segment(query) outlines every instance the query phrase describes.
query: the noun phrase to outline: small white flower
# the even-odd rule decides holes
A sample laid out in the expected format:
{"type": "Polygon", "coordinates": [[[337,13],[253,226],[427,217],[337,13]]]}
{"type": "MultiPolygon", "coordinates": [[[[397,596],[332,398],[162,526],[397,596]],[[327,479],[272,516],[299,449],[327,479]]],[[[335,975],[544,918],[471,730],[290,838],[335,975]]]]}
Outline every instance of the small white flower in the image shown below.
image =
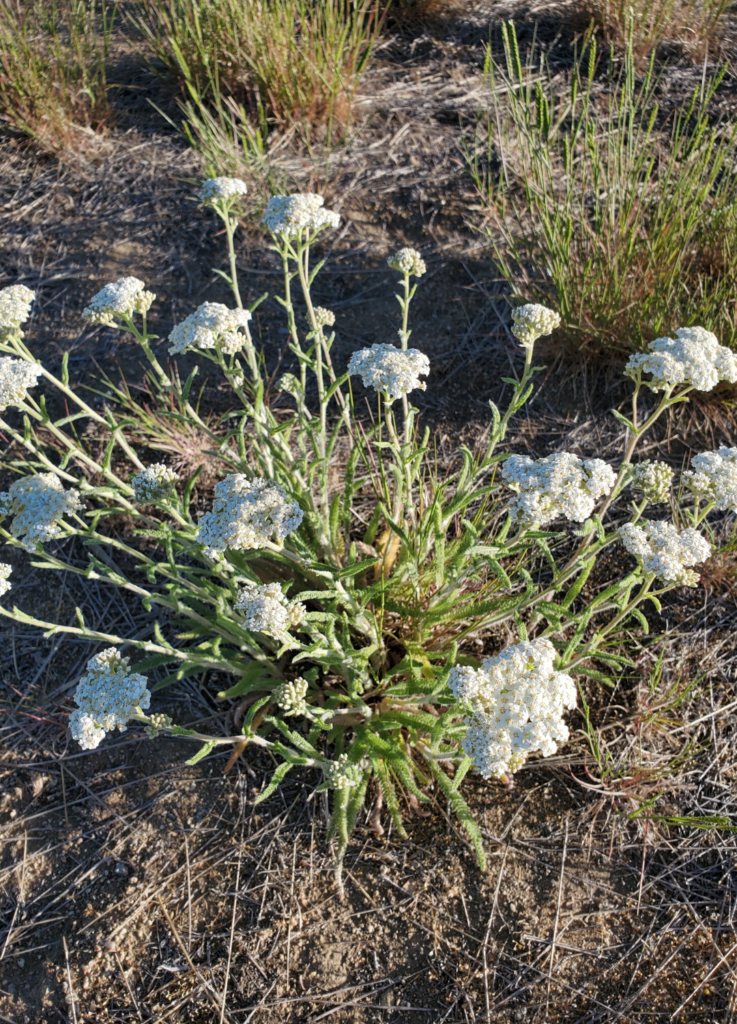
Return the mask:
{"type": "Polygon", "coordinates": [[[314,232],[326,226],[337,228],[341,220],[337,213],[324,209],[324,199],[321,195],[312,193],[273,196],[268,202],[262,222],[272,234],[288,237],[295,236],[306,230],[314,232]]]}
{"type": "Polygon", "coordinates": [[[0,290],[0,338],[7,334],[19,332],[21,326],[30,316],[31,306],[35,298],[35,292],[23,285],[11,285],[0,290]]]}
{"type": "Polygon", "coordinates": [[[83,311],[83,317],[91,323],[109,326],[120,326],[116,321],[133,318],[134,313],[143,314],[147,313],[156,296],[145,289],[145,283],[136,277],[125,277],[106,285],[90,299],[90,304],[83,311]]]}
{"type": "Polygon", "coordinates": [[[9,406],[16,406],[27,398],[27,389],[35,386],[43,371],[39,365],[34,363],[9,357],[0,357],[0,409],[4,409],[9,406]]]}
{"type": "Polygon", "coordinates": [[[648,352],[631,355],[624,372],[632,377],[638,372],[650,373],[653,379],[647,384],[655,393],[680,385],[689,385],[700,391],[710,391],[721,379],[733,383],[737,382],[737,358],[731,350],[719,344],[715,335],[701,327],[677,329],[675,340],[668,337],[657,338],[648,345],[648,352]]]}
{"type": "Polygon", "coordinates": [[[140,674],[131,672],[128,658],[123,658],[115,648],[108,648],[92,658],[88,663],[85,675],[80,679],[73,698],[79,707],[71,713],[69,722],[71,733],[83,749],[95,749],[107,734],[116,727],[121,731],[125,731],[128,720],[136,714],[150,706],[151,695],[147,687],[147,678],[140,674]]]}
{"type": "Polygon", "coordinates": [[[448,684],[454,695],[470,707],[471,715],[462,747],[485,778],[506,776],[518,770],[532,752],[539,751],[546,757],[556,752],[558,743],[568,740],[568,729],[562,718],[563,710],[575,708],[577,693],[575,684],[571,676],[554,670],[555,650],[549,640],[542,638],[507,647],[494,657],[484,660],[480,669],[464,666],[451,669],[448,684]]]}
{"type": "Polygon", "coordinates": [[[232,199],[247,194],[247,185],[241,178],[221,177],[215,177],[205,181],[201,187],[199,195],[202,202],[206,205],[211,205],[219,201],[232,199]]]}
{"type": "Polygon", "coordinates": [[[43,473],[33,476],[21,478],[11,484],[8,491],[0,493],[0,513],[14,516],[10,529],[11,535],[19,540],[25,549],[32,552],[36,550],[36,546],[60,535],[61,530],[57,523],[64,515],[84,508],[79,493],[75,488],[65,491],[57,476],[52,473],[43,473]]]}
{"type": "Polygon", "coordinates": [[[12,566],[5,563],[0,563],[0,596],[4,595],[12,589],[12,585],[9,579],[10,574],[12,571],[12,566]]]}
{"type": "Polygon", "coordinates": [[[243,474],[231,474],[214,486],[215,500],[212,511],[202,515],[196,537],[199,543],[203,544],[209,557],[215,557],[227,549],[244,550],[264,547],[274,538],[279,544],[302,523],[303,513],[296,501],[288,501],[282,486],[262,478],[250,479],[243,474]]]}
{"type": "Polygon", "coordinates": [[[699,575],[688,567],[704,561],[711,555],[711,546],[699,531],[693,528],[684,529],[680,534],[672,523],[644,521],[640,524],[627,523],[617,531],[626,550],[642,561],[645,573],[653,573],[664,582],[691,587],[698,585],[699,575]]]}
{"type": "Polygon", "coordinates": [[[277,705],[288,717],[295,716],[304,716],[308,714],[310,709],[306,699],[308,688],[308,682],[302,677],[298,677],[291,681],[286,681],[275,688],[272,692],[272,698],[277,705]]]}
{"type": "Polygon", "coordinates": [[[320,329],[326,326],[334,326],[336,318],[334,311],[318,306],[313,309],[317,329],[320,329]]]}
{"type": "Polygon", "coordinates": [[[698,497],[714,504],[718,510],[726,510],[737,511],[737,448],[730,448],[722,446],[716,451],[701,453],[694,457],[691,470],[684,472],[683,477],[684,483],[698,497]]]}
{"type": "Polygon", "coordinates": [[[239,328],[246,328],[248,323],[252,318],[249,310],[231,309],[222,304],[206,302],[200,305],[197,310],[173,328],[169,335],[170,346],[168,351],[172,354],[182,353],[191,348],[208,349],[217,347],[227,354],[232,354],[242,349],[246,337],[239,332],[239,328]]]}
{"type": "Polygon", "coordinates": [[[352,353],[347,370],[352,375],[360,375],[365,387],[371,387],[384,394],[391,402],[415,389],[426,390],[426,383],[420,380],[419,374],[427,375],[430,371],[429,358],[417,349],[402,350],[387,344],[374,344],[370,347],[352,353]]]}
{"type": "Polygon", "coordinates": [[[244,614],[243,624],[249,630],[278,636],[287,632],[291,626],[299,625],[303,621],[306,609],[300,602],[289,603],[279,583],[260,585],[248,583],[239,592],[234,608],[244,614]]]}
{"type": "Polygon", "coordinates": [[[513,323],[512,332],[524,348],[533,345],[540,337],[550,335],[561,323],[560,314],[540,304],[527,304],[513,310],[512,315],[513,323]]]}
{"type": "Polygon", "coordinates": [[[534,523],[544,525],[561,516],[571,521],[582,522],[591,515],[598,499],[610,493],[616,481],[616,475],[609,465],[598,459],[582,460],[569,453],[557,453],[539,460],[533,460],[526,456],[512,455],[502,466],[502,477],[519,495],[510,502],[509,510],[514,520],[527,525],[534,523]]]}
{"type": "Polygon", "coordinates": [[[132,477],[131,482],[134,492],[135,501],[140,504],[147,504],[152,502],[164,500],[171,492],[179,478],[178,474],[162,463],[154,463],[132,477]]]}
{"type": "Polygon", "coordinates": [[[357,785],[360,780],[360,771],[357,766],[350,762],[347,754],[343,753],[336,760],[323,762],[322,769],[329,788],[336,790],[346,789],[357,785]]]}
{"type": "Polygon", "coordinates": [[[665,462],[645,460],[635,466],[631,477],[630,484],[633,488],[641,490],[648,501],[654,503],[663,503],[668,501],[673,477],[673,470],[665,462]]]}
{"type": "Polygon", "coordinates": [[[387,263],[392,268],[404,274],[412,275],[419,277],[425,274],[426,270],[426,264],[417,250],[407,247],[400,250],[388,257],[387,263]]]}

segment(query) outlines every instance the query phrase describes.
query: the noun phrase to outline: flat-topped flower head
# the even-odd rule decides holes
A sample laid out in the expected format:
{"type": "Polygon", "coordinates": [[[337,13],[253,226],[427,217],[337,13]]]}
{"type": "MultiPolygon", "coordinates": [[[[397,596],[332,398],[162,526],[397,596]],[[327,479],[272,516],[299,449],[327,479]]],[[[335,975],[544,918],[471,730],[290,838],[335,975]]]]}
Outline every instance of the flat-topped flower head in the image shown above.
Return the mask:
{"type": "Polygon", "coordinates": [[[111,326],[120,326],[119,321],[130,319],[136,314],[146,314],[157,296],[146,290],[144,282],[135,277],[125,277],[106,285],[91,299],[89,304],[83,311],[83,317],[90,323],[111,326]]]}
{"type": "Polygon", "coordinates": [[[640,524],[629,523],[619,528],[618,532],[626,550],[640,560],[645,572],[654,574],[665,583],[694,587],[699,583],[699,575],[688,567],[698,564],[708,559],[711,553],[711,546],[699,531],[693,528],[684,529],[680,534],[672,523],[644,521],[640,524]]]}
{"type": "Polygon", "coordinates": [[[554,670],[555,650],[549,640],[541,638],[507,647],[494,657],[485,659],[480,669],[465,666],[452,668],[448,681],[450,689],[458,699],[468,705],[471,711],[463,747],[477,769],[485,778],[505,776],[519,770],[531,752],[540,751],[545,757],[555,753],[558,743],[568,740],[569,730],[562,718],[563,710],[576,707],[576,686],[571,676],[554,670]]]}
{"type": "Polygon", "coordinates": [[[418,251],[412,248],[406,247],[389,256],[387,262],[390,267],[403,274],[419,277],[425,274],[427,269],[426,264],[418,251]]]}
{"type": "Polygon", "coordinates": [[[134,492],[135,501],[141,505],[164,500],[170,495],[179,478],[177,473],[164,464],[156,463],[151,465],[132,477],[131,482],[134,492]]]}
{"type": "Polygon", "coordinates": [[[652,503],[663,503],[668,501],[674,474],[670,466],[663,462],[645,460],[635,466],[629,484],[635,489],[641,490],[645,498],[652,503]]]}
{"type": "Polygon", "coordinates": [[[213,205],[220,202],[232,200],[247,194],[247,185],[242,179],[233,177],[215,177],[205,181],[201,187],[199,195],[202,202],[206,205],[213,205]]]}
{"type": "Polygon", "coordinates": [[[238,329],[245,328],[252,318],[249,310],[231,309],[220,303],[207,302],[200,305],[197,310],[175,326],[169,335],[169,354],[178,354],[190,349],[208,349],[217,348],[227,354],[233,354],[242,348],[247,338],[238,329]]]}
{"type": "Polygon", "coordinates": [[[0,514],[13,515],[10,532],[26,550],[33,552],[39,543],[43,543],[60,535],[61,531],[58,523],[65,515],[79,510],[84,507],[76,488],[65,491],[58,477],[52,473],[43,473],[18,479],[11,484],[7,492],[0,493],[0,514]]]}
{"type": "Polygon", "coordinates": [[[38,379],[43,373],[42,368],[37,364],[22,360],[9,357],[0,357],[0,410],[4,409],[9,406],[16,406],[27,398],[27,392],[29,388],[36,386],[38,379]]]}
{"type": "Polygon", "coordinates": [[[23,285],[12,285],[0,289],[0,340],[9,334],[20,333],[21,325],[26,322],[30,315],[32,304],[35,298],[35,292],[23,285]]]}
{"type": "Polygon", "coordinates": [[[334,326],[336,319],[334,312],[324,307],[316,306],[313,311],[316,325],[319,330],[327,326],[334,326]]]}
{"type": "Polygon", "coordinates": [[[292,627],[298,625],[303,621],[306,609],[300,602],[289,603],[279,583],[260,585],[249,583],[240,589],[234,608],[243,613],[243,625],[252,632],[260,632],[278,636],[285,633],[292,627]]]}
{"type": "Polygon", "coordinates": [[[737,449],[723,446],[716,451],[701,453],[694,457],[691,470],[684,472],[683,479],[686,486],[700,499],[714,504],[717,510],[737,511],[737,449]]]}
{"type": "Polygon", "coordinates": [[[592,514],[598,499],[610,493],[616,481],[616,475],[608,464],[598,459],[582,460],[570,453],[556,453],[543,459],[533,460],[526,456],[512,455],[502,466],[502,477],[518,495],[510,502],[509,511],[514,520],[525,525],[537,524],[543,526],[562,516],[572,522],[582,522],[592,514]]]}
{"type": "Polygon", "coordinates": [[[315,232],[326,226],[337,228],[340,222],[340,214],[324,209],[324,199],[321,195],[312,193],[299,193],[295,194],[273,196],[268,202],[262,222],[272,234],[293,237],[304,231],[315,232]]]}
{"type": "Polygon", "coordinates": [[[310,710],[306,698],[308,691],[308,682],[302,677],[298,677],[293,680],[286,681],[275,688],[272,692],[272,699],[287,717],[296,716],[306,716],[310,710]]]}
{"type": "Polygon", "coordinates": [[[392,401],[417,389],[426,390],[426,383],[420,380],[420,374],[426,375],[431,371],[428,357],[417,349],[402,350],[387,344],[374,344],[370,347],[352,353],[347,370],[352,375],[360,375],[365,387],[371,387],[384,394],[388,401],[392,401]]]}
{"type": "Polygon", "coordinates": [[[202,515],[196,535],[199,543],[203,544],[209,557],[214,557],[228,549],[246,550],[264,547],[273,541],[280,543],[301,525],[303,513],[297,502],[288,500],[282,487],[270,480],[259,478],[250,479],[243,474],[231,474],[214,486],[215,500],[212,511],[202,515]]]}
{"type": "Polygon", "coordinates": [[[710,391],[720,380],[737,383],[737,356],[729,349],[720,345],[715,335],[702,327],[678,328],[674,339],[663,337],[657,338],[648,345],[648,352],[631,355],[624,372],[633,377],[640,373],[652,374],[652,379],[647,384],[655,393],[681,385],[690,386],[699,391],[710,391]]]}
{"type": "Polygon", "coordinates": [[[4,595],[12,589],[12,585],[9,579],[10,574],[12,571],[12,566],[5,563],[0,563],[0,596],[4,595]]]}
{"type": "Polygon", "coordinates": [[[513,324],[512,332],[524,348],[534,344],[540,337],[549,335],[560,326],[561,319],[558,313],[540,304],[526,304],[513,310],[512,315],[513,324]]]}
{"type": "Polygon", "coordinates": [[[88,663],[86,672],[79,681],[73,698],[78,706],[71,714],[69,722],[71,734],[84,750],[96,749],[109,731],[117,727],[121,732],[126,731],[126,723],[134,716],[150,706],[151,695],[147,687],[148,680],[145,676],[131,671],[128,658],[123,658],[115,648],[109,648],[94,656],[88,663]]]}

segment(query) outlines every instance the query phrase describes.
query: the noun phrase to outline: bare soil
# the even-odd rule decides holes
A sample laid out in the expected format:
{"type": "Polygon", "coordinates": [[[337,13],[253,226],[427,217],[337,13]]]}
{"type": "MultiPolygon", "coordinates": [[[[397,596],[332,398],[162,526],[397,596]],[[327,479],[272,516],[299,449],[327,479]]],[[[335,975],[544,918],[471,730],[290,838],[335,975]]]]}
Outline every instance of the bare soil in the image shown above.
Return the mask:
{"type": "MultiPolygon", "coordinates": [[[[362,819],[349,847],[341,892],[335,880],[324,797],[311,795],[312,775],[295,773],[268,802],[253,809],[274,764],[249,749],[226,774],[224,755],[187,767],[181,740],[145,740],[131,728],[90,754],[79,751],[65,732],[71,694],[91,650],[14,624],[3,627],[0,702],[0,1020],[18,1024],[133,1022],[449,1022],[705,1022],[734,1020],[737,889],[734,836],[727,830],[678,825],[677,816],[724,815],[737,825],[734,566],[725,555],[697,591],[677,595],[651,625],[657,644],[637,651],[637,669],[609,692],[592,685],[583,689],[609,766],[602,775],[583,735],[583,716],[570,716],[572,742],[553,758],[529,763],[511,789],[468,776],[463,789],[482,827],[490,867],[482,873],[437,793],[428,809],[407,807],[408,841],[397,840],[387,819],[362,819]],[[697,680],[693,692],[676,711],[654,712],[669,690],[697,680]],[[646,683],[661,650],[664,681],[651,693],[646,683]],[[652,799],[656,813],[630,817],[652,799]]],[[[394,282],[384,258],[403,243],[420,247],[430,264],[413,308],[413,342],[430,356],[432,372],[421,406],[442,453],[485,429],[489,398],[499,403],[519,354],[509,332],[507,294],[474,223],[477,199],[463,165],[464,126],[474,118],[482,88],[483,44],[508,8],[467,6],[453,21],[390,37],[367,76],[357,103],[357,130],[328,166],[286,147],[283,172],[303,188],[320,187],[345,218],[318,283],[317,299],[337,312],[337,361],[358,346],[391,339],[397,328],[394,282]]],[[[159,294],[154,311],[162,360],[168,330],[200,302],[227,298],[214,269],[225,265],[218,223],[193,200],[201,162],[147,101],[176,116],[174,97],[121,47],[115,123],[101,141],[89,140],[78,158],[58,162],[10,136],[0,139],[0,286],[22,281],[39,295],[27,340],[53,370],[69,350],[72,378],[93,387],[103,373],[141,383],[139,354],[114,331],[84,327],[79,311],[102,283],[133,273],[159,294]]],[[[595,360],[574,368],[549,350],[535,397],[511,438],[514,448],[542,455],[561,448],[616,459],[620,435],[608,411],[626,395],[618,369],[595,360]]],[[[69,622],[80,605],[88,620],[138,636],[153,628],[150,615],[104,590],[43,574],[14,549],[14,600],[27,611],[69,622]]],[[[736,443],[732,406],[721,403],[675,417],[645,451],[679,465],[689,447],[736,443]]],[[[227,733],[232,707],[215,697],[225,682],[210,675],[158,695],[155,709],[227,733]]],[[[278,269],[252,214],[245,221],[238,252],[242,291],[252,299],[278,287],[278,269]]],[[[255,324],[273,370],[285,367],[285,337],[274,299],[260,305],[255,324]]],[[[519,33],[571,37],[580,29],[568,8],[533,11],[519,33]]],[[[206,379],[203,407],[222,413],[228,401],[217,381],[206,379]]],[[[694,78],[683,63],[673,71],[674,88],[694,78]]]]}

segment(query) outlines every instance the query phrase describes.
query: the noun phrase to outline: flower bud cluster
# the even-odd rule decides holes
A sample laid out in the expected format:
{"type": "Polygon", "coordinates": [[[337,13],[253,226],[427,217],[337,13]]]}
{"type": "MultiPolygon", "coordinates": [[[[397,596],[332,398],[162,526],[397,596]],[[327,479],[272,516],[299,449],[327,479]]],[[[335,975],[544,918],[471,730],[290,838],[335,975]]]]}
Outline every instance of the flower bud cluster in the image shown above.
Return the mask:
{"type": "Polygon", "coordinates": [[[720,345],[715,335],[702,327],[679,328],[675,333],[675,339],[660,337],[648,344],[648,353],[639,353],[631,356],[625,368],[625,373],[633,377],[642,372],[652,374],[652,379],[647,385],[655,392],[663,391],[681,384],[688,385],[700,391],[709,391],[721,380],[737,383],[737,356],[729,349],[720,345]]]}
{"type": "Polygon", "coordinates": [[[226,354],[234,354],[242,348],[246,338],[238,331],[240,327],[246,328],[248,323],[252,318],[249,311],[240,309],[232,310],[220,303],[207,302],[200,305],[197,310],[175,326],[168,336],[170,342],[169,353],[174,354],[182,353],[191,348],[208,349],[216,347],[226,354]]]}
{"type": "Polygon", "coordinates": [[[692,469],[683,473],[684,484],[699,498],[714,504],[718,510],[726,510],[737,511],[737,448],[730,448],[722,446],[716,451],[702,453],[695,456],[691,464],[692,469]]]}
{"type": "Polygon", "coordinates": [[[177,473],[162,463],[154,463],[132,477],[131,482],[134,492],[135,501],[140,504],[147,504],[152,502],[164,500],[171,492],[179,478],[177,473]]]}
{"type": "Polygon", "coordinates": [[[502,466],[502,476],[510,488],[518,492],[518,496],[510,502],[509,511],[514,520],[526,525],[533,524],[545,525],[562,516],[571,521],[582,522],[590,516],[598,499],[611,491],[616,481],[616,475],[609,465],[598,459],[581,460],[571,453],[556,453],[540,460],[533,460],[526,456],[512,455],[502,466]]]}
{"type": "Polygon", "coordinates": [[[0,409],[4,409],[9,406],[16,406],[27,398],[27,389],[36,386],[38,379],[43,373],[42,368],[37,364],[9,357],[0,357],[0,409]]]}
{"type": "Polygon", "coordinates": [[[0,290],[0,340],[8,334],[19,332],[21,324],[25,323],[30,315],[32,304],[35,298],[35,292],[23,285],[11,285],[0,290]]]}
{"type": "Polygon", "coordinates": [[[360,375],[365,387],[372,387],[383,394],[391,402],[415,389],[426,390],[426,383],[420,380],[419,374],[427,375],[430,371],[428,356],[416,349],[402,350],[387,344],[374,344],[369,348],[364,348],[353,353],[349,359],[348,372],[352,375],[360,375]]]}
{"type": "Polygon", "coordinates": [[[349,762],[348,755],[344,752],[335,760],[322,763],[322,768],[328,787],[335,790],[343,790],[357,785],[360,780],[360,771],[355,764],[349,762]]]}
{"type": "Polygon", "coordinates": [[[116,727],[121,731],[125,731],[128,720],[136,714],[150,706],[151,695],[147,687],[147,677],[130,671],[128,658],[122,657],[116,649],[111,647],[94,656],[88,663],[86,672],[80,680],[73,698],[78,706],[71,714],[69,723],[72,736],[84,750],[98,747],[105,735],[116,727]]]}
{"type": "Polygon", "coordinates": [[[693,528],[684,529],[680,534],[672,523],[646,521],[641,524],[628,523],[619,528],[618,532],[625,548],[629,553],[641,560],[645,572],[654,574],[665,583],[693,587],[699,583],[699,575],[688,567],[705,561],[711,555],[711,546],[699,531],[693,528]]]}
{"type": "Polygon", "coordinates": [[[168,715],[161,713],[156,713],[149,716],[149,721],[144,730],[147,736],[151,739],[157,738],[160,732],[168,729],[173,725],[173,721],[168,715]]]}
{"type": "Polygon", "coordinates": [[[202,202],[206,205],[212,205],[219,201],[227,201],[242,195],[246,195],[248,190],[245,182],[241,178],[221,177],[217,177],[206,180],[201,187],[199,195],[202,202]]]}
{"type": "Polygon", "coordinates": [[[337,228],[340,222],[340,214],[324,209],[324,198],[318,194],[309,193],[301,194],[297,194],[273,196],[268,202],[262,222],[272,234],[288,237],[296,236],[305,230],[314,232],[325,226],[337,228]]]}
{"type": "Polygon", "coordinates": [[[243,625],[252,632],[260,632],[278,636],[304,621],[306,609],[302,603],[288,601],[280,585],[275,582],[262,585],[250,583],[240,589],[234,608],[244,614],[243,625]]]}
{"type": "Polygon", "coordinates": [[[427,267],[425,262],[418,251],[412,248],[402,248],[394,254],[388,257],[387,264],[393,269],[405,274],[412,275],[418,277],[423,276],[426,272],[427,267]]]}
{"type": "Polygon", "coordinates": [[[144,282],[135,277],[125,277],[106,285],[90,299],[90,303],[83,311],[83,317],[89,322],[113,327],[119,326],[118,321],[132,318],[135,313],[146,314],[157,296],[146,290],[144,282]]]}
{"type": "Polygon", "coordinates": [[[263,478],[250,479],[244,474],[231,474],[214,486],[215,499],[213,510],[202,515],[196,537],[211,558],[228,549],[245,550],[265,547],[273,539],[280,543],[300,526],[304,514],[296,501],[288,501],[282,486],[263,478]]]}
{"type": "Polygon", "coordinates": [[[512,332],[524,348],[534,344],[540,337],[549,335],[561,324],[561,318],[558,313],[540,304],[526,304],[513,310],[512,315],[513,324],[512,332]]]}
{"type": "Polygon", "coordinates": [[[539,751],[545,756],[555,753],[558,743],[568,740],[569,730],[562,718],[563,710],[576,707],[576,685],[569,675],[554,670],[555,650],[549,640],[542,638],[507,647],[494,657],[484,660],[480,669],[463,666],[452,668],[448,682],[454,696],[470,706],[472,712],[462,747],[485,778],[506,776],[518,770],[532,752],[539,751]]]}
{"type": "Polygon", "coordinates": [[[334,326],[336,319],[334,311],[318,306],[313,309],[316,326],[319,330],[327,326],[334,326]]]}
{"type": "Polygon", "coordinates": [[[645,498],[652,503],[663,503],[668,501],[674,474],[670,466],[663,462],[644,460],[635,466],[629,483],[634,489],[641,490],[645,498]]]}
{"type": "Polygon", "coordinates": [[[306,716],[310,710],[306,698],[308,690],[308,682],[302,677],[298,677],[293,680],[283,682],[272,691],[272,699],[287,717],[296,716],[306,716]]]}
{"type": "Polygon", "coordinates": [[[42,473],[34,476],[21,478],[12,483],[7,492],[0,492],[0,514],[14,516],[10,529],[11,535],[18,539],[26,550],[33,552],[38,544],[59,536],[61,530],[57,523],[65,514],[80,510],[84,507],[76,488],[65,491],[58,477],[52,473],[42,473]]]}
{"type": "Polygon", "coordinates": [[[286,373],[276,382],[276,388],[279,392],[289,394],[296,398],[301,398],[303,393],[300,383],[294,375],[290,373],[286,373]]]}
{"type": "Polygon", "coordinates": [[[5,563],[0,563],[0,596],[3,596],[12,589],[12,585],[9,580],[10,573],[12,572],[12,566],[5,563]]]}

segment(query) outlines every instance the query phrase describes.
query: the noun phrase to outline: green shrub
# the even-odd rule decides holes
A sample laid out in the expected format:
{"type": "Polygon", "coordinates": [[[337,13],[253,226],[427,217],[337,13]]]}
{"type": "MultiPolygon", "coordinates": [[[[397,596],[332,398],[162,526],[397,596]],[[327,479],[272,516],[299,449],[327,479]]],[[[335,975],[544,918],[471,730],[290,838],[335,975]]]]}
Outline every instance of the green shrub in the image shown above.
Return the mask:
{"type": "MultiPolygon", "coordinates": [[[[205,302],[169,333],[170,354],[189,352],[211,363],[232,388],[233,408],[218,425],[202,415],[194,398],[195,368],[183,384],[175,369],[164,369],[152,350],[148,314],[155,298],[136,277],[106,285],[83,312],[87,321],[125,331],[149,360],[148,392],[106,383],[104,407],[97,411],[70,383],[66,358],[58,377],[34,359],[22,335],[34,294],[20,284],[0,292],[0,430],[9,443],[1,464],[17,478],[0,497],[1,537],[29,552],[38,569],[72,572],[120,588],[156,613],[153,639],[102,632],[77,612],[77,625],[42,621],[17,607],[0,614],[55,634],[72,633],[103,645],[78,684],[70,724],[73,737],[91,750],[116,726],[142,725],[153,739],[162,731],[202,744],[192,762],[221,746],[241,750],[249,744],[271,751],[277,766],[263,801],[294,766],[314,771],[316,790],[333,790],[332,832],[341,856],[367,799],[374,799],[373,822],[383,805],[403,837],[402,802],[428,801],[434,787],[466,828],[483,863],[482,837],[459,788],[470,767],[504,780],[537,751],[550,755],[569,736],[562,712],[577,705],[573,673],[609,685],[628,663],[628,637],[649,627],[642,609],[676,586],[694,586],[711,545],[699,531],[711,510],[737,509],[733,483],[737,450],[703,453],[681,481],[695,502],[679,501],[674,522],[642,518],[649,504],[668,507],[673,473],[663,464],[631,464],[638,443],[663,411],[724,379],[737,382],[737,358],[703,328],[686,329],[629,361],[634,388],[630,418],[614,412],[623,429],[623,456],[619,468],[561,451],[536,462],[503,449],[509,424],[533,391],[535,341],[560,324],[556,312],[529,303],[513,313],[522,362],[503,413],[490,403],[489,427],[474,449],[462,447],[451,464],[439,465],[409,397],[431,369],[426,355],[410,346],[409,308],[426,264],[415,250],[403,249],[388,261],[398,274],[399,346],[377,345],[353,353],[346,370],[333,362],[334,313],[313,303],[315,244],[340,222],[317,195],[273,196],[263,218],[284,268],[281,295],[293,368],[272,384],[273,352],[256,350],[248,327],[259,300],[244,308],[236,272],[233,239],[244,182],[223,178],[206,181],[200,196],[224,222],[234,307],[205,302]],[[207,672],[229,682],[218,696],[241,709],[234,735],[206,734],[150,710],[149,673],[152,691],[207,672]],[[191,469],[192,446],[204,439],[220,480],[212,492],[191,469]],[[375,417],[359,419],[351,382],[360,377],[376,401],[375,417]],[[627,486],[636,493],[625,515],[620,504],[613,527],[606,514],[627,486]],[[612,578],[611,548],[621,542],[632,556],[612,578]],[[481,664],[472,654],[480,637],[500,652],[481,664]],[[641,420],[640,396],[645,386],[661,394],[641,420]],[[118,647],[142,655],[133,668],[118,647]],[[45,393],[31,397],[40,377],[45,393]]],[[[0,595],[11,589],[9,565],[1,565],[0,595]]]]}
{"type": "Polygon", "coordinates": [[[491,110],[482,125],[483,143],[468,157],[471,171],[489,212],[486,224],[499,267],[516,295],[554,304],[563,317],[566,339],[576,347],[625,353],[682,324],[708,323],[731,345],[737,337],[736,157],[734,125],[712,122],[707,110],[724,72],[695,89],[686,103],[662,113],[657,99],[661,79],[655,74],[652,54],[643,76],[639,78],[631,46],[619,62],[609,54],[605,75],[598,79],[596,40],[589,35],[569,75],[553,75],[543,55],[522,65],[513,24],[504,25],[505,68],[487,60],[491,110]]]}

